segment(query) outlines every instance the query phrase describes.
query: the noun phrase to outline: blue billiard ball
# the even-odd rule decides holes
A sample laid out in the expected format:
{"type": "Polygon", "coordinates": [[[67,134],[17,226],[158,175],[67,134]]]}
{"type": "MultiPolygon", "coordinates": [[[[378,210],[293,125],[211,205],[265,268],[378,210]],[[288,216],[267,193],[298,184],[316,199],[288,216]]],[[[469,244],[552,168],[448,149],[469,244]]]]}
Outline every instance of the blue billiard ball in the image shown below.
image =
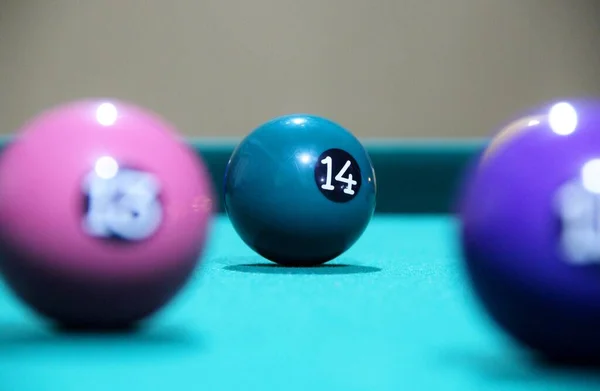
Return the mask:
{"type": "Polygon", "coordinates": [[[296,114],[282,116],[269,121],[252,131],[235,149],[227,166],[224,184],[225,207],[233,226],[243,241],[258,254],[271,261],[288,266],[309,266],[321,264],[336,258],[350,248],[360,237],[369,223],[375,208],[376,188],[374,168],[368,154],[357,138],[341,126],[327,119],[315,115],[296,114]]]}
{"type": "Polygon", "coordinates": [[[537,352],[555,359],[594,361],[600,359],[600,100],[575,100],[556,101],[529,111],[501,131],[484,153],[482,159],[477,159],[466,179],[459,210],[462,246],[466,268],[476,294],[492,319],[517,341],[537,352]]]}

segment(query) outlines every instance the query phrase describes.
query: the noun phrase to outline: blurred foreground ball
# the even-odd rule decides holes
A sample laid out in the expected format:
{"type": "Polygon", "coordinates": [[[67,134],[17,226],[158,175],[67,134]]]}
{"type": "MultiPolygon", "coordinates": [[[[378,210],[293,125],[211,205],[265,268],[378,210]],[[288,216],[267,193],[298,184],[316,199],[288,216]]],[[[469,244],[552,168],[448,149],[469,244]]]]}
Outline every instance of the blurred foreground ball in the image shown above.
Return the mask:
{"type": "Polygon", "coordinates": [[[212,211],[212,190],[209,177],[202,161],[180,138],[171,125],[147,110],[124,102],[85,100],[59,106],[42,113],[28,123],[0,156],[0,269],[9,285],[20,298],[39,313],[65,326],[74,327],[124,327],[141,320],[165,305],[181,288],[195,268],[203,251],[212,211]]]}
{"type": "Polygon", "coordinates": [[[524,345],[553,358],[583,360],[600,358],[600,232],[600,100],[581,100],[559,101],[531,110],[499,132],[483,155],[470,170],[460,202],[461,239],[467,270],[476,293],[492,318],[505,330],[524,345]]]}

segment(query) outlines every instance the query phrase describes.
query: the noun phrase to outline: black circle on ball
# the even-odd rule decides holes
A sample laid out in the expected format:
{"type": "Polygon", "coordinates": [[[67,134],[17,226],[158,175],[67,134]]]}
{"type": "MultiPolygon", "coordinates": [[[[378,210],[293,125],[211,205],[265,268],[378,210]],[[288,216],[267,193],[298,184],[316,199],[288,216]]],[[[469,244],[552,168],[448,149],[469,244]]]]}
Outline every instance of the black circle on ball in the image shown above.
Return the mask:
{"type": "Polygon", "coordinates": [[[356,197],[360,190],[362,182],[362,177],[360,168],[354,157],[344,150],[335,148],[327,150],[320,155],[316,163],[314,172],[316,185],[320,192],[328,199],[334,202],[342,203],[350,201],[356,197]]]}

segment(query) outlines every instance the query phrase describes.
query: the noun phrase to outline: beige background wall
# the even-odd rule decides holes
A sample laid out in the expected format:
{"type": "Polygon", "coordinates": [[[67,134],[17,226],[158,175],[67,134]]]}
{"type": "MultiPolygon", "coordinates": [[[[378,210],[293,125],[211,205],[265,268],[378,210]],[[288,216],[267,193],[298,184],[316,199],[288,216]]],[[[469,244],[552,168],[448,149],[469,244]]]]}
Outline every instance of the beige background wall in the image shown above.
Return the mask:
{"type": "Polygon", "coordinates": [[[0,132],[10,132],[39,110],[62,101],[90,96],[112,96],[137,102],[165,115],[189,136],[239,136],[273,116],[295,111],[314,112],[341,122],[362,137],[474,137],[486,135],[493,127],[521,108],[555,96],[600,93],[600,2],[594,0],[177,0],[0,0],[0,132]]]}

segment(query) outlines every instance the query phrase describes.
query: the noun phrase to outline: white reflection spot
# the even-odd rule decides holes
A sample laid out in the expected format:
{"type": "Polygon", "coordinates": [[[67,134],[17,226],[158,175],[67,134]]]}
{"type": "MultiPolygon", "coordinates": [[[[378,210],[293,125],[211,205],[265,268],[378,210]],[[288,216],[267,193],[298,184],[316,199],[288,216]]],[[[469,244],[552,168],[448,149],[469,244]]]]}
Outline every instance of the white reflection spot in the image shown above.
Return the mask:
{"type": "Polygon", "coordinates": [[[104,156],[96,160],[94,170],[97,176],[104,179],[109,179],[114,178],[117,174],[119,170],[119,166],[117,161],[113,158],[109,156],[104,156]]]}
{"type": "Polygon", "coordinates": [[[307,121],[305,120],[307,119],[299,117],[297,118],[293,118],[292,121],[294,124],[299,125],[303,124],[307,121]]]}
{"type": "Polygon", "coordinates": [[[581,171],[583,185],[587,190],[593,193],[600,194],[600,159],[593,159],[584,164],[581,171]]]}
{"type": "Polygon", "coordinates": [[[578,122],[578,116],[574,107],[570,104],[566,102],[562,102],[554,105],[550,110],[548,119],[550,127],[555,134],[562,135],[568,135],[572,133],[576,130],[578,122]]]}
{"type": "Polygon", "coordinates": [[[98,123],[104,126],[109,126],[113,125],[116,121],[118,114],[117,108],[113,104],[109,103],[103,103],[97,108],[96,113],[96,119],[98,123]]]}
{"type": "Polygon", "coordinates": [[[299,155],[298,158],[299,159],[301,163],[306,164],[310,163],[311,159],[311,156],[307,153],[303,153],[299,155]]]}

